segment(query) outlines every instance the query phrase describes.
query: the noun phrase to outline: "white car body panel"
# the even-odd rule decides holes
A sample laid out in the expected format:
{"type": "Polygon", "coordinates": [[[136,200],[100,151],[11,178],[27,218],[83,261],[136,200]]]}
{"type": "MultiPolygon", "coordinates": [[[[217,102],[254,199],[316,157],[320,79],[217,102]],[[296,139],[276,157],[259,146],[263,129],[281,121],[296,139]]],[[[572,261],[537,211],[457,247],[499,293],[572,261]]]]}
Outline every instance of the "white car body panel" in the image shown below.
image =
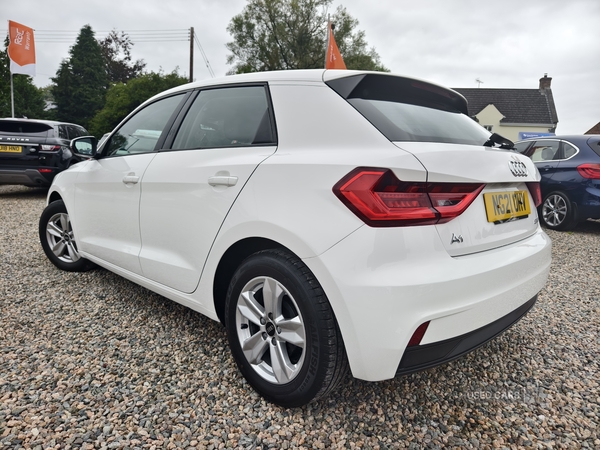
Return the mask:
{"type": "Polygon", "coordinates": [[[139,257],[142,270],[145,277],[182,292],[192,293],[198,284],[202,270],[215,236],[234,201],[257,166],[275,151],[275,147],[235,147],[227,148],[160,152],[149,166],[142,183],[143,194],[140,207],[141,239],[143,243],[139,257]],[[224,177],[232,177],[231,186],[226,186],[224,177]],[[197,237],[190,240],[184,237],[197,237]]]}
{"type": "Polygon", "coordinates": [[[527,182],[538,182],[541,178],[533,163],[529,158],[512,151],[486,147],[443,143],[419,142],[396,142],[395,144],[400,148],[415,155],[427,169],[429,175],[428,182],[460,182],[499,183],[512,181],[527,182]],[[511,174],[508,164],[511,159],[516,159],[526,165],[529,172],[529,176],[516,178],[511,174]]]}
{"type": "Polygon", "coordinates": [[[91,254],[105,261],[135,273],[142,275],[139,259],[141,244],[139,215],[141,186],[141,180],[150,162],[156,157],[156,153],[147,153],[91,161],[79,170],[75,193],[75,202],[72,221],[76,224],[77,238],[80,251],[91,254]]]}

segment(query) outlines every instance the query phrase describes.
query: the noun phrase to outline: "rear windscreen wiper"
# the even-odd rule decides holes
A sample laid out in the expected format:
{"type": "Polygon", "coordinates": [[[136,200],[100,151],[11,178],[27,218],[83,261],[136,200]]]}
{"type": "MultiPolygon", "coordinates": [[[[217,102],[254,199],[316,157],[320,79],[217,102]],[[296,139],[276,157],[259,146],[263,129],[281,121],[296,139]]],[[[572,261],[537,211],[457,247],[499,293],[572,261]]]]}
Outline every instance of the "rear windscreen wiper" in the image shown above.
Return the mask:
{"type": "Polygon", "coordinates": [[[514,149],[514,143],[511,141],[496,133],[493,133],[489,138],[483,145],[489,147],[495,147],[496,144],[499,144],[501,149],[514,149]]]}

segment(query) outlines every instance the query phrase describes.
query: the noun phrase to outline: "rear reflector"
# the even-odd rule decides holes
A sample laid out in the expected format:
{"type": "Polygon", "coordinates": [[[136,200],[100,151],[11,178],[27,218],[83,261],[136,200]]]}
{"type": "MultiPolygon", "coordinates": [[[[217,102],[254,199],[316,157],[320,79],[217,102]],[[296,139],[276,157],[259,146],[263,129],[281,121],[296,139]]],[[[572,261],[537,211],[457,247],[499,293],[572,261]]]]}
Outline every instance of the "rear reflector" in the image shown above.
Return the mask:
{"type": "Polygon", "coordinates": [[[404,182],[399,180],[390,169],[358,167],[339,181],[333,188],[334,194],[352,211],[367,224],[374,227],[383,227],[438,224],[447,222],[463,213],[484,188],[484,184],[474,183],[446,183],[404,182]]]}
{"type": "Polygon", "coordinates": [[[39,171],[37,172],[44,173],[52,173],[53,169],[48,169],[42,168],[37,170],[39,171]]]}
{"type": "Polygon", "coordinates": [[[588,179],[600,179],[600,164],[585,163],[585,164],[580,165],[576,168],[581,176],[588,179]]]}
{"type": "Polygon", "coordinates": [[[412,346],[419,345],[427,329],[430,322],[431,321],[427,321],[420,325],[415,331],[409,341],[408,346],[407,344],[408,347],[412,346]]]}
{"type": "Polygon", "coordinates": [[[526,182],[527,185],[534,202],[536,208],[540,206],[542,202],[542,197],[540,183],[538,182],[526,182]]]}

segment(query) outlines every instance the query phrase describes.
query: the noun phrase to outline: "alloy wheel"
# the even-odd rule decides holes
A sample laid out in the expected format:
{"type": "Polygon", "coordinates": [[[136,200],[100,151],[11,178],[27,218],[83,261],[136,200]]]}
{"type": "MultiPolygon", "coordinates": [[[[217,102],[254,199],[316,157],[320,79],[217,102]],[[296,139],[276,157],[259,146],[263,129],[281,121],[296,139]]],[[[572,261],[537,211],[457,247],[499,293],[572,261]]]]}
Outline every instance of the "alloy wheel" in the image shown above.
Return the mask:
{"type": "Polygon", "coordinates": [[[46,230],[46,238],[49,246],[53,254],[61,261],[67,263],[77,262],[80,258],[77,248],[68,214],[64,213],[57,213],[52,216],[47,223],[46,230]]]}
{"type": "Polygon", "coordinates": [[[568,212],[568,206],[564,198],[560,195],[556,194],[551,194],[545,201],[542,208],[542,213],[543,219],[548,226],[557,227],[566,219],[568,212]]]}
{"type": "Polygon", "coordinates": [[[239,296],[236,311],[236,320],[237,336],[242,350],[248,362],[256,373],[265,380],[271,383],[280,385],[288,383],[296,377],[301,369],[304,362],[306,337],[305,325],[297,303],[284,285],[271,277],[257,277],[248,282],[242,290],[239,296]]]}

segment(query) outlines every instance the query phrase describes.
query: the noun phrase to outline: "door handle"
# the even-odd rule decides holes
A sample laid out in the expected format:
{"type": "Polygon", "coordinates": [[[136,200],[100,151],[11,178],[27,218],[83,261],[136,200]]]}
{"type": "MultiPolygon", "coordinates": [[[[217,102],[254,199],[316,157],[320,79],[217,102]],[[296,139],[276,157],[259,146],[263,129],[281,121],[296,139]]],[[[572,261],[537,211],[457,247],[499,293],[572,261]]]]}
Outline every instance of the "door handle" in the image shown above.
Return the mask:
{"type": "Polygon", "coordinates": [[[139,182],[139,177],[133,174],[128,174],[123,178],[123,182],[126,184],[135,184],[139,182]]]}
{"type": "Polygon", "coordinates": [[[237,185],[238,177],[232,176],[213,176],[208,179],[208,181],[209,185],[214,186],[228,186],[228,187],[237,185]]]}

